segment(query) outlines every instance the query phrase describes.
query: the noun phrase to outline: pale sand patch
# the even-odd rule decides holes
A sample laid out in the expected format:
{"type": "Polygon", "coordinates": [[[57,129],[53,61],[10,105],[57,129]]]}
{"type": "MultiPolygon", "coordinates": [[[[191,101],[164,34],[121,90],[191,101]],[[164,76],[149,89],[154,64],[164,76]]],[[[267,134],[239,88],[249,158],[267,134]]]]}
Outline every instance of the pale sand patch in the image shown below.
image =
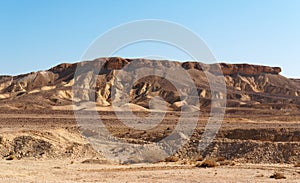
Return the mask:
{"type": "Polygon", "coordinates": [[[75,110],[74,109],[74,105],[65,105],[63,106],[52,106],[52,110],[69,111],[75,110]]]}
{"type": "Polygon", "coordinates": [[[127,110],[125,109],[132,111],[145,111],[146,112],[150,110],[148,109],[147,109],[141,106],[134,104],[130,103],[126,103],[128,104],[125,104],[121,106],[122,108],[122,110],[127,110]]]}
{"type": "Polygon", "coordinates": [[[40,89],[43,91],[47,91],[52,90],[56,88],[56,86],[45,86],[40,89]]]}
{"type": "Polygon", "coordinates": [[[41,92],[42,91],[47,91],[52,90],[56,88],[56,86],[45,86],[40,89],[36,89],[28,92],[28,94],[32,94],[41,92]]]}
{"type": "Polygon", "coordinates": [[[46,160],[48,161],[30,160],[2,161],[0,163],[0,181],[3,182],[185,182],[254,182],[273,182],[276,180],[269,177],[275,172],[273,171],[281,171],[288,178],[285,180],[278,180],[275,182],[298,182],[300,178],[299,169],[284,165],[239,165],[232,167],[228,166],[213,168],[196,168],[192,165],[182,165],[170,163],[126,165],[96,164],[84,164],[80,163],[85,159],[77,159],[75,160],[46,160]]]}
{"type": "Polygon", "coordinates": [[[128,103],[127,103],[121,106],[122,107],[104,106],[100,106],[93,102],[83,102],[78,106],[74,105],[58,106],[53,106],[53,110],[76,110],[95,111],[140,111],[147,112],[150,110],[136,104],[128,103]]]}
{"type": "Polygon", "coordinates": [[[0,99],[5,99],[11,97],[11,94],[7,93],[8,94],[0,94],[0,99]]]}
{"type": "Polygon", "coordinates": [[[34,89],[36,90],[33,90],[29,92],[28,93],[28,94],[32,94],[41,92],[42,91],[38,89],[34,89]]]}

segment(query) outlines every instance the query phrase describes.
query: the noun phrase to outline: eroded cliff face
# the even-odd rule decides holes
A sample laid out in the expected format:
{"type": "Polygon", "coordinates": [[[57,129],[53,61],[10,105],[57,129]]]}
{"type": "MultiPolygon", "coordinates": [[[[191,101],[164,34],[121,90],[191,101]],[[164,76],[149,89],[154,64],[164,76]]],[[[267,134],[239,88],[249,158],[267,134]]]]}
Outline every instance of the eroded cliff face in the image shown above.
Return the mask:
{"type": "Polygon", "coordinates": [[[277,75],[281,72],[281,68],[279,67],[273,67],[256,65],[242,64],[230,64],[222,63],[220,64],[224,75],[229,75],[233,76],[235,75],[254,76],[264,74],[273,74],[277,75]]]}
{"type": "Polygon", "coordinates": [[[286,78],[280,74],[282,68],[244,64],[224,64],[226,63],[208,65],[198,62],[177,62],[153,60],[141,59],[126,59],[115,57],[112,58],[102,58],[91,61],[72,64],[61,64],[46,71],[42,71],[16,76],[0,76],[0,101],[3,107],[9,107],[17,109],[32,108],[47,108],[55,106],[62,106],[71,105],[74,95],[74,91],[76,91],[77,100],[86,101],[96,101],[98,106],[109,106],[114,102],[126,98],[128,103],[147,109],[155,109],[162,110],[162,105],[166,106],[165,110],[170,110],[191,109],[196,110],[202,107],[209,107],[211,103],[211,96],[227,98],[227,107],[258,107],[278,109],[286,109],[299,108],[300,104],[300,86],[298,80],[286,78]],[[228,95],[221,93],[211,92],[207,77],[213,78],[216,82],[224,76],[228,95]],[[143,77],[137,80],[134,78],[144,72],[152,70],[154,68],[162,73],[167,72],[172,74],[167,79],[162,76],[151,76],[143,77]],[[189,75],[197,89],[196,91],[188,87],[186,78],[179,77],[176,68],[180,68],[184,69],[189,75]],[[185,101],[185,96],[198,96],[200,104],[196,102],[185,101]],[[74,90],[74,83],[81,82],[81,88],[74,90]],[[166,103],[155,102],[157,97],[162,98],[166,103]],[[76,68],[82,68],[76,72],[76,68]]]}
{"type": "Polygon", "coordinates": [[[281,68],[279,67],[273,67],[256,65],[244,64],[228,64],[224,63],[216,64],[209,65],[198,62],[183,62],[182,67],[188,70],[190,69],[194,69],[202,71],[208,71],[215,74],[220,74],[234,76],[238,75],[251,76],[259,75],[264,74],[273,74],[277,75],[281,73],[281,68]]]}

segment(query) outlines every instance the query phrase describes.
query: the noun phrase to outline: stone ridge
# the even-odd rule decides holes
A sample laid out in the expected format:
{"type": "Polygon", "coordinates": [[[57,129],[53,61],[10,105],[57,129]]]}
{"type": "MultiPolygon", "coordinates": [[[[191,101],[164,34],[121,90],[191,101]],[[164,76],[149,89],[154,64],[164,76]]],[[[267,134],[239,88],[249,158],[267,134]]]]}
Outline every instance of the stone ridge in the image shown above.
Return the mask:
{"type": "Polygon", "coordinates": [[[198,62],[184,62],[181,66],[187,70],[192,69],[194,69],[202,71],[207,71],[211,72],[215,74],[234,75],[244,75],[249,76],[254,75],[252,76],[263,74],[273,74],[277,75],[281,73],[281,68],[279,67],[273,67],[257,65],[243,64],[225,64],[227,63],[213,64],[209,65],[198,62]],[[221,69],[223,73],[220,73],[220,69],[221,69]]]}
{"type": "Polygon", "coordinates": [[[278,75],[281,71],[281,68],[279,67],[273,67],[257,65],[243,64],[231,64],[221,63],[221,68],[225,76],[226,75],[238,75],[236,74],[245,75],[259,75],[264,73],[269,74],[274,74],[278,75]]]}
{"type": "MultiPolygon", "coordinates": [[[[265,74],[273,74],[277,75],[281,73],[281,71],[282,71],[280,67],[274,67],[258,65],[244,64],[229,64],[225,63],[215,64],[206,64],[199,62],[194,61],[190,61],[186,62],[176,62],[180,64],[185,70],[194,69],[201,71],[208,71],[215,74],[234,75],[245,75],[247,76],[265,74]],[[220,66],[223,73],[220,73],[220,66]]],[[[109,57],[111,58],[107,58],[95,59],[105,61],[104,68],[108,70],[119,70],[135,59],[126,59],[118,57],[109,57]]],[[[48,70],[49,71],[55,73],[60,73],[64,71],[65,70],[72,68],[74,70],[78,63],[72,64],[66,63],[62,63],[48,70]]],[[[14,76],[14,78],[21,78],[29,74],[21,74],[23,75],[14,76]]],[[[0,80],[9,78],[12,76],[0,76],[0,80]]],[[[140,59],[142,61],[146,59],[140,59]]]]}
{"type": "MultiPolygon", "coordinates": [[[[215,74],[234,75],[248,75],[246,76],[265,74],[273,74],[277,75],[281,73],[281,71],[282,71],[280,67],[274,67],[258,65],[244,64],[229,64],[225,63],[215,64],[206,64],[199,62],[192,61],[190,62],[176,62],[180,64],[181,64],[183,68],[187,70],[192,69],[194,69],[202,71],[207,71],[211,72],[215,74]],[[220,69],[221,69],[223,73],[220,73],[220,69]]],[[[119,70],[121,69],[133,60],[134,59],[126,59],[118,57],[112,57],[110,58],[105,58],[105,61],[104,68],[108,70],[119,70]]],[[[59,70],[63,68],[67,68],[73,66],[71,65],[62,64],[58,66],[57,65],[58,69],[59,70]]],[[[142,58],[141,61],[143,60],[142,58]]]]}

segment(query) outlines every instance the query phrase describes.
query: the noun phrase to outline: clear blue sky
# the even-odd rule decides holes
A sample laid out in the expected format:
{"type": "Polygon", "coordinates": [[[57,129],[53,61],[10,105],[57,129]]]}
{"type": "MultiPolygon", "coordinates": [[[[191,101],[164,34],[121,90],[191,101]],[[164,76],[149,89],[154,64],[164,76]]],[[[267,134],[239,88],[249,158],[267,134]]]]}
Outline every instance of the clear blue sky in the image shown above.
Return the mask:
{"type": "MultiPolygon", "coordinates": [[[[276,66],[281,66],[284,70],[283,75],[290,77],[300,77],[300,0],[209,0],[205,1],[195,0],[184,1],[168,0],[123,0],[108,1],[93,0],[0,0],[0,54],[1,58],[0,74],[17,74],[46,69],[62,62],[74,62],[78,61],[91,42],[109,29],[123,23],[136,20],[147,19],[160,19],[175,22],[185,26],[192,30],[204,40],[213,52],[218,60],[233,63],[243,62],[276,66]]],[[[118,56],[131,57],[153,55],[163,56],[155,51],[153,45],[150,53],[146,52],[150,48],[145,48],[137,46],[119,51],[118,56]]],[[[176,54],[171,49],[167,49],[165,57],[172,59],[187,59],[184,55],[176,54]]]]}

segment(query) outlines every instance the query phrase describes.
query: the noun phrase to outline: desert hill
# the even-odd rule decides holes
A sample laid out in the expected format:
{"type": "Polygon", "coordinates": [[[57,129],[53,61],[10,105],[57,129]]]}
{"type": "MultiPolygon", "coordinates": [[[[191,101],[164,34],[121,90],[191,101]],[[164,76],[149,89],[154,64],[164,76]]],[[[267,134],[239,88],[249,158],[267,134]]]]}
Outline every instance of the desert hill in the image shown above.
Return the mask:
{"type": "Polygon", "coordinates": [[[96,95],[92,98],[89,93],[81,92],[81,100],[96,101],[98,107],[104,107],[110,106],[115,98],[113,90],[116,88],[124,88],[127,81],[119,81],[118,72],[122,69],[130,66],[134,62],[135,64],[133,69],[141,69],[154,68],[160,70],[180,67],[187,71],[194,83],[197,89],[197,93],[191,93],[185,84],[185,78],[174,78],[172,82],[175,82],[186,95],[194,95],[199,97],[200,106],[194,106],[183,101],[173,84],[165,78],[157,76],[148,76],[140,79],[131,86],[130,91],[126,91],[125,96],[129,98],[129,104],[137,110],[157,109],[161,110],[160,103],[154,103],[150,106],[150,100],[158,96],[164,99],[166,103],[167,110],[179,110],[183,108],[195,109],[209,107],[211,102],[212,93],[206,76],[216,77],[216,81],[224,74],[227,92],[227,107],[232,108],[239,107],[273,109],[299,109],[300,105],[300,84],[299,80],[286,78],[280,74],[282,68],[244,64],[229,64],[221,63],[220,65],[212,64],[209,65],[198,62],[180,62],[156,60],[138,59],[126,59],[115,57],[110,58],[101,58],[86,62],[82,62],[71,64],[64,63],[56,66],[48,70],[35,72],[16,76],[0,76],[0,103],[2,108],[21,109],[41,109],[45,108],[62,109],[72,109],[72,102],[75,71],[78,66],[85,68],[76,76],[79,78],[96,78],[90,80],[91,83],[84,83],[84,85],[94,86],[90,89],[96,95]],[[93,73],[93,69],[98,67],[102,69],[97,73],[93,73]]]}

